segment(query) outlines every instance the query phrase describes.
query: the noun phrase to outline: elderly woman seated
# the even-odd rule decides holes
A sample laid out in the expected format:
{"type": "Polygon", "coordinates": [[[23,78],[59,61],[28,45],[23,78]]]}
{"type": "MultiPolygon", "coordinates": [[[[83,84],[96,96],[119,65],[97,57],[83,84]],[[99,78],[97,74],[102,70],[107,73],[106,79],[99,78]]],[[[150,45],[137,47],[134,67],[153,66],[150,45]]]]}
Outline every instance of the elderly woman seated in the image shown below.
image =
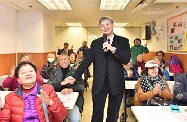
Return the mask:
{"type": "Polygon", "coordinates": [[[141,78],[138,79],[136,87],[136,93],[134,99],[134,105],[147,105],[147,100],[150,98],[154,97],[158,97],[167,99],[171,100],[172,98],[172,94],[169,88],[168,84],[163,78],[163,74],[161,70],[156,62],[152,60],[149,60],[145,65],[145,69],[142,71],[141,78]]]}
{"type": "MultiPolygon", "coordinates": [[[[36,68],[32,63],[26,62],[22,62],[16,67],[15,72],[15,77],[19,80],[17,81],[21,84],[16,91],[9,93],[5,98],[5,102],[2,111],[0,111],[0,121],[7,122],[13,121],[16,122],[22,122],[20,121],[27,122],[45,122],[49,120],[48,122],[62,122],[62,120],[66,118],[67,113],[66,109],[63,105],[61,101],[59,99],[56,93],[51,85],[44,85],[40,86],[36,81],[36,76],[37,76],[36,72],[36,68]]],[[[0,100],[0,107],[2,107],[2,104],[0,100]]]]}

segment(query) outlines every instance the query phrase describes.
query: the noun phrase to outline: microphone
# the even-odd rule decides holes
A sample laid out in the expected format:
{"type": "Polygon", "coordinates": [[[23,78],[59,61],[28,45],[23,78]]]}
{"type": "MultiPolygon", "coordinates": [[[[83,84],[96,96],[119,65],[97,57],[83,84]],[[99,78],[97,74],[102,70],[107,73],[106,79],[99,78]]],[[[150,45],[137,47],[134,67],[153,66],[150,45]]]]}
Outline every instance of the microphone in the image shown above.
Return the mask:
{"type": "MultiPolygon", "coordinates": [[[[104,44],[107,40],[107,35],[105,34],[103,34],[103,42],[104,44]]],[[[104,49],[105,53],[107,51],[107,47],[105,47],[104,49]]]]}

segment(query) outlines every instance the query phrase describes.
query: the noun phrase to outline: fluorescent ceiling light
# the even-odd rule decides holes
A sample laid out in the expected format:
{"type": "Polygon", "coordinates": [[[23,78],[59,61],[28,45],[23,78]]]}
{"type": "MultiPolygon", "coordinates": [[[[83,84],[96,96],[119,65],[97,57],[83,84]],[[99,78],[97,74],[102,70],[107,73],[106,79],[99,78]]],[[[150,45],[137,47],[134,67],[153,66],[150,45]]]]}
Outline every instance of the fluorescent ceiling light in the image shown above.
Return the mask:
{"type": "Polygon", "coordinates": [[[129,23],[114,23],[114,27],[124,27],[129,23]]]}
{"type": "Polygon", "coordinates": [[[123,10],[127,4],[128,4],[130,0],[101,0],[100,5],[100,10],[123,10]]]}
{"type": "Polygon", "coordinates": [[[157,0],[153,3],[187,3],[187,0],[157,0]]]}
{"type": "Polygon", "coordinates": [[[66,23],[68,26],[73,27],[82,27],[82,24],[80,23],[66,23]]]}
{"type": "Polygon", "coordinates": [[[72,9],[67,0],[37,0],[44,5],[44,6],[50,10],[72,10],[72,9]]]}
{"type": "Polygon", "coordinates": [[[135,7],[137,8],[134,8],[132,12],[135,12],[133,13],[138,12],[139,12],[149,4],[144,3],[143,4],[139,4],[139,5],[135,7]]]}

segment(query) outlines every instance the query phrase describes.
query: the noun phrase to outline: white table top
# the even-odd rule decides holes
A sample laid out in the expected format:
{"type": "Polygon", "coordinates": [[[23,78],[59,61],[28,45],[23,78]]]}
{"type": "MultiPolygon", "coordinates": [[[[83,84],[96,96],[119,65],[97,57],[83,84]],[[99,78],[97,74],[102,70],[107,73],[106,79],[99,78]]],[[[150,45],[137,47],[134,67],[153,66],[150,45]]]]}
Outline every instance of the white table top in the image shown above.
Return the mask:
{"type": "MultiPolygon", "coordinates": [[[[56,92],[58,97],[59,97],[60,101],[64,103],[62,104],[68,109],[73,109],[74,106],[77,100],[79,93],[77,92],[73,92],[67,95],[62,95],[60,92],[56,92]]],[[[12,91],[0,91],[0,95],[2,102],[2,107],[4,104],[5,100],[5,96],[11,92],[14,92],[12,91]]]]}
{"type": "Polygon", "coordinates": [[[125,81],[125,89],[135,89],[135,85],[137,84],[137,81],[125,81]]]}
{"type": "Polygon", "coordinates": [[[8,75],[3,75],[1,76],[0,77],[0,85],[2,85],[2,84],[6,77],[7,79],[8,75]]]}
{"type": "Polygon", "coordinates": [[[181,106],[179,107],[181,112],[182,113],[175,113],[170,111],[170,106],[131,106],[131,109],[138,122],[186,122],[187,120],[187,112],[185,112],[185,109],[187,109],[187,106],[181,106]]]}

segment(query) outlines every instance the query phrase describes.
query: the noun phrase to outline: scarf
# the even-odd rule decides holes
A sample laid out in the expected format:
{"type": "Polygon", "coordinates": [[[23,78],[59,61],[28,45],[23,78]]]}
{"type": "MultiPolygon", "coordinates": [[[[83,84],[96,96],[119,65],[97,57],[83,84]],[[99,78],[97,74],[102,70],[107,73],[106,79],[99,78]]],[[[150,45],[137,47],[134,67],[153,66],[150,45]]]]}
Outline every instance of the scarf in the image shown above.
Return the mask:
{"type": "Polygon", "coordinates": [[[140,81],[141,83],[141,87],[143,90],[145,92],[153,90],[156,85],[156,84],[160,84],[160,87],[162,91],[165,91],[166,87],[166,85],[161,75],[159,73],[157,76],[153,78],[148,75],[144,75],[141,77],[141,81],[140,81]]]}

